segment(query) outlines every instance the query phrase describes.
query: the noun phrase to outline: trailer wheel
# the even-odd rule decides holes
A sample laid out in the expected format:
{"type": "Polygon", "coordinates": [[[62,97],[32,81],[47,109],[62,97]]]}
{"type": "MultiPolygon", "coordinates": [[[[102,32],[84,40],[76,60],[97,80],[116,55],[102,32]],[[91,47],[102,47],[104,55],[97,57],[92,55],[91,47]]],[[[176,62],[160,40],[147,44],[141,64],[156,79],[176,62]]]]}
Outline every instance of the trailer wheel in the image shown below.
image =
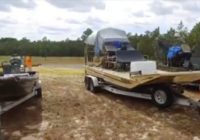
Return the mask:
{"type": "Polygon", "coordinates": [[[90,77],[88,81],[89,81],[89,90],[93,93],[97,93],[98,91],[98,87],[95,87],[92,79],[90,77]]]}
{"type": "Polygon", "coordinates": [[[164,88],[159,88],[155,89],[152,95],[152,100],[155,105],[160,108],[166,108],[172,105],[174,100],[174,98],[172,94],[169,89],[170,88],[162,87],[164,88]]]}
{"type": "Polygon", "coordinates": [[[42,98],[42,88],[38,88],[37,90],[36,88],[36,97],[38,98],[42,98]]]}

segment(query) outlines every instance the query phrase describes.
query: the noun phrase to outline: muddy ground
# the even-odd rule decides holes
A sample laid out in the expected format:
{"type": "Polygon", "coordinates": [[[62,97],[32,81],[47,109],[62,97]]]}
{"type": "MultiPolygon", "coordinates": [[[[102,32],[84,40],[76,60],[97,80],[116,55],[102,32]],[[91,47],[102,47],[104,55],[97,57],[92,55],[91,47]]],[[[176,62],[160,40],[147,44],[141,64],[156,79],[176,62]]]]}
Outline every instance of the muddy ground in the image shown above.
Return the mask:
{"type": "MultiPolygon", "coordinates": [[[[178,106],[174,106],[164,110],[161,110],[153,106],[151,102],[143,100],[114,95],[104,91],[97,94],[93,94],[85,90],[83,82],[83,74],[77,73],[67,75],[48,74],[41,73],[40,76],[42,81],[43,93],[43,100],[35,98],[19,106],[3,115],[1,119],[2,127],[2,138],[12,140],[16,140],[20,139],[25,140],[74,140],[121,140],[146,139],[171,140],[175,139],[188,140],[198,140],[200,137],[200,116],[196,111],[186,107],[178,106]]],[[[200,96],[200,93],[195,93],[195,96],[200,96]]]]}

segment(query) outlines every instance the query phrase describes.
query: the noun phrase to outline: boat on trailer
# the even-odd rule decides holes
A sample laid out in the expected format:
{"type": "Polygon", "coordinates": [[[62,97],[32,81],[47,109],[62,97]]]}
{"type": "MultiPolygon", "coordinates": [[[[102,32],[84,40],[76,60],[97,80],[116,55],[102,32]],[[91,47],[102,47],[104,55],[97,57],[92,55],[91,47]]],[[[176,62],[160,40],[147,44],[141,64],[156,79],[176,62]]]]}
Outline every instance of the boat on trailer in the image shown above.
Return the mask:
{"type": "Polygon", "coordinates": [[[0,79],[0,109],[0,114],[2,114],[7,111],[18,105],[31,98],[34,96],[36,96],[41,97],[42,91],[41,87],[38,73],[34,71],[26,71],[22,58],[18,56],[14,56],[8,61],[10,62],[2,62],[3,73],[1,74],[0,79]]]}
{"type": "Polygon", "coordinates": [[[155,61],[145,60],[143,56],[138,51],[133,48],[130,49],[130,44],[127,37],[125,32],[121,30],[112,28],[107,28],[99,31],[93,34],[85,41],[86,45],[85,50],[85,88],[93,92],[96,92],[100,89],[104,89],[113,93],[123,95],[140,98],[151,100],[155,103],[156,106],[164,108],[170,106],[175,103],[188,106],[192,106],[198,109],[200,108],[200,103],[193,100],[189,98],[183,94],[184,91],[183,84],[193,82],[200,80],[200,71],[193,71],[171,72],[157,70],[157,66],[155,61]]]}
{"type": "Polygon", "coordinates": [[[99,67],[91,66],[86,66],[86,75],[91,75],[99,78],[104,79],[104,82],[110,83],[114,85],[115,86],[131,90],[139,86],[151,85],[156,84],[166,84],[171,83],[178,84],[182,84],[190,82],[199,80],[200,78],[200,71],[186,72],[169,72],[158,70],[153,74],[140,75],[136,75],[132,74],[129,72],[125,72],[115,71],[99,67]]]}
{"type": "Polygon", "coordinates": [[[23,97],[32,92],[34,86],[37,85],[39,78],[36,73],[34,75],[27,73],[23,73],[25,74],[13,74],[5,75],[0,77],[0,91],[1,89],[0,97],[0,101],[6,101],[15,100],[23,97]]]}

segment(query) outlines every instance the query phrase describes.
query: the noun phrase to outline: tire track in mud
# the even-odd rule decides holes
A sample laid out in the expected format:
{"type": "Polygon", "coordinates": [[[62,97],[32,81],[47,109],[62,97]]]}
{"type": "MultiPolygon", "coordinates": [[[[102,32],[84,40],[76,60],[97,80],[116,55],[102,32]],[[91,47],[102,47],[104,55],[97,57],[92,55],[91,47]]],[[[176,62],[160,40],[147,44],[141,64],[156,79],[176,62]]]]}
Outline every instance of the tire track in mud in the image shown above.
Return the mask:
{"type": "Polygon", "coordinates": [[[43,98],[41,102],[33,99],[33,101],[26,103],[20,106],[15,110],[4,115],[4,130],[7,139],[18,139],[22,138],[27,139],[43,139],[54,140],[77,139],[84,140],[93,139],[95,140],[110,139],[116,140],[121,139],[174,139],[179,139],[186,140],[195,138],[196,139],[200,138],[200,118],[196,111],[186,108],[178,106],[174,106],[164,110],[161,110],[155,107],[148,101],[127,97],[116,95],[103,91],[97,94],[93,94],[85,90],[82,75],[64,75],[46,74],[40,73],[43,91],[43,98]]]}
{"type": "Polygon", "coordinates": [[[47,130],[48,133],[45,136],[45,138],[49,139],[54,139],[59,135],[59,139],[161,139],[165,138],[170,139],[193,139],[193,137],[200,137],[199,121],[199,117],[196,112],[187,108],[176,106],[164,110],[160,110],[153,106],[150,102],[142,100],[131,98],[114,95],[104,92],[95,95],[84,89],[83,80],[82,76],[72,77],[63,77],[58,79],[56,78],[48,79],[49,83],[47,84],[52,86],[53,82],[55,86],[50,89],[54,93],[57,89],[57,96],[50,93],[52,97],[48,98],[50,102],[56,102],[57,106],[56,107],[48,106],[49,108],[52,107],[52,109],[45,109],[48,110],[52,110],[51,114],[57,114],[57,118],[55,121],[54,117],[47,119],[54,120],[52,128],[47,130]],[[58,129],[59,134],[53,132],[58,129]],[[58,91],[63,90],[63,93],[58,91]]]}

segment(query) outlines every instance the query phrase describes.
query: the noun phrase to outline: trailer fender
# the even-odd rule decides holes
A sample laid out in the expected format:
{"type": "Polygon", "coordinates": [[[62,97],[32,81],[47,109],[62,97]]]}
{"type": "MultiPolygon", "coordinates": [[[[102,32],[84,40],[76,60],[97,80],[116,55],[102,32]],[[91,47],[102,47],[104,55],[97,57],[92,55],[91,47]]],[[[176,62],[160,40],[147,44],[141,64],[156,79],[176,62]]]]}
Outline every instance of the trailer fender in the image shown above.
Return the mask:
{"type": "Polygon", "coordinates": [[[97,77],[91,76],[92,75],[87,75],[86,74],[85,79],[88,78],[92,80],[94,87],[98,87],[99,85],[99,83],[97,77]]]}

